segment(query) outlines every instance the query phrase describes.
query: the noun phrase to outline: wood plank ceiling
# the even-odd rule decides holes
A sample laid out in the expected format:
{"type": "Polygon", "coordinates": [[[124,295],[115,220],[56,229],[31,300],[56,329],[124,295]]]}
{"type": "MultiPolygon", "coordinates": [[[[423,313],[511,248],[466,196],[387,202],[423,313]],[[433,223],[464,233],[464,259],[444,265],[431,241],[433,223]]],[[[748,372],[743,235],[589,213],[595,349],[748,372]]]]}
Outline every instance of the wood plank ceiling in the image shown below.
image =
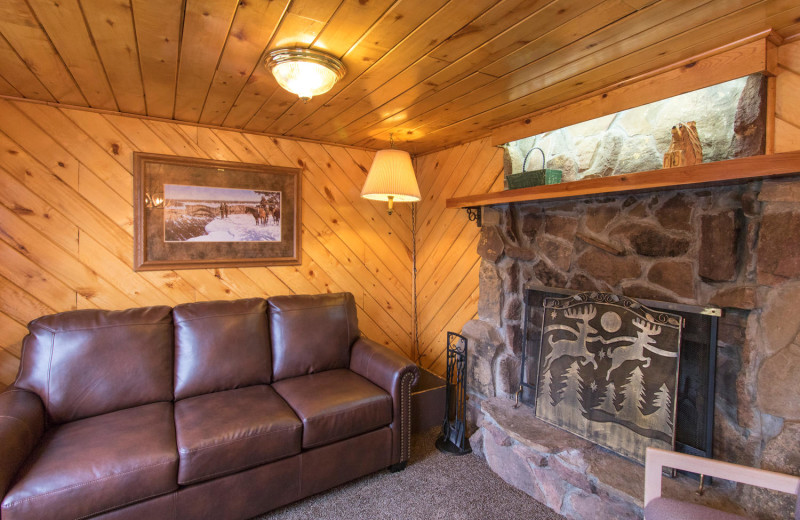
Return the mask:
{"type": "Polygon", "coordinates": [[[485,135],[492,126],[771,28],[785,38],[800,32],[800,3],[796,0],[212,0],[5,0],[0,3],[0,95],[10,96],[373,148],[387,147],[390,133],[411,153],[422,153],[485,135]],[[263,65],[268,50],[289,46],[314,47],[342,58],[348,75],[328,93],[305,104],[279,87],[263,65]]]}

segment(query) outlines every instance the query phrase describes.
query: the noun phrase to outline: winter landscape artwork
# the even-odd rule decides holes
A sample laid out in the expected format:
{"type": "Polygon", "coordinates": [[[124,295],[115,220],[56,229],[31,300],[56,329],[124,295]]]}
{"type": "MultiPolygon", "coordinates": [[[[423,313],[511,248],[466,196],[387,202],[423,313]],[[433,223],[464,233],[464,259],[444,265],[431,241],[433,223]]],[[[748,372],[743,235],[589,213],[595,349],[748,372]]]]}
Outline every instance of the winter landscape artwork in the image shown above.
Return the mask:
{"type": "Polygon", "coordinates": [[[254,241],[279,242],[281,238],[280,216],[281,212],[281,193],[274,191],[253,190],[168,184],[164,185],[164,237],[167,242],[199,241],[212,242],[231,242],[254,241]]]}
{"type": "Polygon", "coordinates": [[[151,270],[300,265],[301,260],[301,186],[299,169],[264,165],[150,154],[134,153],[134,270],[151,270]]]}
{"type": "Polygon", "coordinates": [[[675,432],[675,411],[682,316],[650,309],[629,298],[606,293],[580,293],[569,298],[545,298],[535,414],[541,419],[642,463],[648,446],[673,450],[675,432]]]}

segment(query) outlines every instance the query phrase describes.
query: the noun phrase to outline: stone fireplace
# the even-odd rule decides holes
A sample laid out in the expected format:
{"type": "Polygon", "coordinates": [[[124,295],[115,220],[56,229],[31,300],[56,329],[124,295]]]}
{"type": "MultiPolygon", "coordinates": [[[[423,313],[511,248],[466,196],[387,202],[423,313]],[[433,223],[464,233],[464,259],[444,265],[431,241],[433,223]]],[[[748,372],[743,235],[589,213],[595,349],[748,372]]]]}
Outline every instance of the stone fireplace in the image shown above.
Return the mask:
{"type": "MultiPolygon", "coordinates": [[[[524,287],[532,285],[609,292],[634,298],[723,307],[718,340],[713,458],[793,474],[800,472],[800,279],[800,178],[792,177],[721,187],[634,194],[541,203],[523,203],[484,208],[479,252],[482,257],[478,319],[468,322],[461,332],[470,339],[468,392],[471,426],[480,428],[470,443],[490,459],[501,457],[503,466],[518,468],[506,479],[571,518],[595,518],[601,503],[612,504],[606,514],[621,518],[635,518],[642,513],[635,497],[639,483],[621,482],[614,492],[612,472],[639,471],[613,459],[595,460],[599,452],[584,443],[511,417],[510,405],[519,386],[524,287]],[[519,431],[538,432],[549,439],[528,439],[519,431]],[[510,462],[513,456],[522,456],[524,464],[510,462]]],[[[777,518],[794,507],[789,498],[746,487],[734,493],[740,511],[762,518],[777,518]]]]}

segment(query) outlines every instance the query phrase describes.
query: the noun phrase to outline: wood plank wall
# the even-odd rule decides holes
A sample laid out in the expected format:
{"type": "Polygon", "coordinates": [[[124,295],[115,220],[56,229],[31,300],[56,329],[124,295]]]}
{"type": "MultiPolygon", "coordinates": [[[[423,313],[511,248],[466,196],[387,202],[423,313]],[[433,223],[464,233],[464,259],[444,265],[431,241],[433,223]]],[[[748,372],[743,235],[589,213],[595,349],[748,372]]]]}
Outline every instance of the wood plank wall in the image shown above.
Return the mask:
{"type": "Polygon", "coordinates": [[[793,43],[781,46],[778,51],[778,58],[779,72],[776,79],[775,152],[791,151],[800,149],[800,40],[793,43]]]}
{"type": "Polygon", "coordinates": [[[446,360],[444,355],[447,331],[460,332],[463,325],[477,315],[479,258],[476,252],[480,230],[475,223],[469,221],[465,211],[445,209],[445,199],[452,197],[483,193],[503,189],[502,149],[492,146],[489,137],[419,157],[416,165],[422,200],[418,203],[416,224],[417,268],[417,297],[420,365],[438,374],[444,374],[446,360]]]}
{"type": "MultiPolygon", "coordinates": [[[[487,138],[417,157],[417,173],[423,198],[418,207],[417,220],[417,286],[420,339],[421,365],[443,374],[445,362],[446,331],[459,332],[467,321],[477,318],[479,256],[476,249],[480,231],[473,222],[468,222],[465,210],[444,209],[445,199],[452,197],[502,190],[502,150],[491,146],[491,138],[487,138]]],[[[776,84],[776,152],[800,150],[800,41],[779,47],[779,72],[776,84]]]]}
{"type": "MultiPolygon", "coordinates": [[[[201,300],[347,290],[356,294],[361,326],[366,334],[412,357],[411,223],[409,206],[399,204],[394,216],[388,217],[381,204],[361,200],[358,195],[373,153],[358,149],[49,106],[28,102],[0,99],[0,389],[14,380],[27,321],[41,315],[76,308],[122,308],[154,304],[171,304],[201,300]],[[303,265],[298,267],[144,272],[132,272],[132,152],[139,151],[303,167],[303,265]]],[[[444,210],[446,198],[502,189],[502,153],[488,137],[416,158],[416,168],[423,199],[417,206],[417,286],[420,365],[442,374],[446,331],[457,331],[477,314],[479,257],[476,252],[479,230],[463,210],[444,210]]],[[[780,47],[776,111],[776,151],[800,150],[800,41],[780,47]]]]}
{"type": "Polygon", "coordinates": [[[356,297],[361,329],[366,335],[412,357],[411,272],[411,213],[409,205],[399,205],[393,216],[388,216],[384,205],[358,197],[374,153],[366,150],[124,116],[0,99],[0,390],[15,380],[27,321],[45,314],[79,308],[117,309],[158,304],[173,305],[191,301],[269,296],[282,294],[351,291],[356,297]],[[302,168],[302,266],[291,267],[132,272],[132,154],[136,151],[259,163],[302,168]]]}

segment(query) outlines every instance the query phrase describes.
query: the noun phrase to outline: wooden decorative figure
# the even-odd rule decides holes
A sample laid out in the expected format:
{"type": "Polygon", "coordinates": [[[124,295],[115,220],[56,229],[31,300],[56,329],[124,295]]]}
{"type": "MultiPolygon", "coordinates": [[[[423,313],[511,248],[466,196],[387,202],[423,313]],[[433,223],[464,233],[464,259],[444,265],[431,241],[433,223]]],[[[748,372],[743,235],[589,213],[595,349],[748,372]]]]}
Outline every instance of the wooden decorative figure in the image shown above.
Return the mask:
{"type": "Polygon", "coordinates": [[[650,309],[631,299],[606,293],[580,293],[570,298],[545,298],[535,414],[539,418],[639,462],[644,462],[646,448],[650,446],[673,450],[679,354],[682,316],[650,309]]]}
{"type": "Polygon", "coordinates": [[[685,124],[681,123],[671,128],[672,140],[670,145],[664,156],[663,163],[664,168],[693,165],[702,163],[703,158],[702,149],[697,130],[695,121],[691,121],[685,124]]]}
{"type": "Polygon", "coordinates": [[[663,167],[666,168],[681,166],[685,165],[685,159],[683,147],[683,141],[680,128],[678,127],[681,125],[676,125],[671,128],[672,139],[669,147],[663,158],[663,167]]]}
{"type": "Polygon", "coordinates": [[[687,159],[687,165],[700,164],[703,162],[703,155],[701,143],[698,134],[695,121],[690,121],[685,124],[683,135],[684,143],[684,148],[687,159]]]}

